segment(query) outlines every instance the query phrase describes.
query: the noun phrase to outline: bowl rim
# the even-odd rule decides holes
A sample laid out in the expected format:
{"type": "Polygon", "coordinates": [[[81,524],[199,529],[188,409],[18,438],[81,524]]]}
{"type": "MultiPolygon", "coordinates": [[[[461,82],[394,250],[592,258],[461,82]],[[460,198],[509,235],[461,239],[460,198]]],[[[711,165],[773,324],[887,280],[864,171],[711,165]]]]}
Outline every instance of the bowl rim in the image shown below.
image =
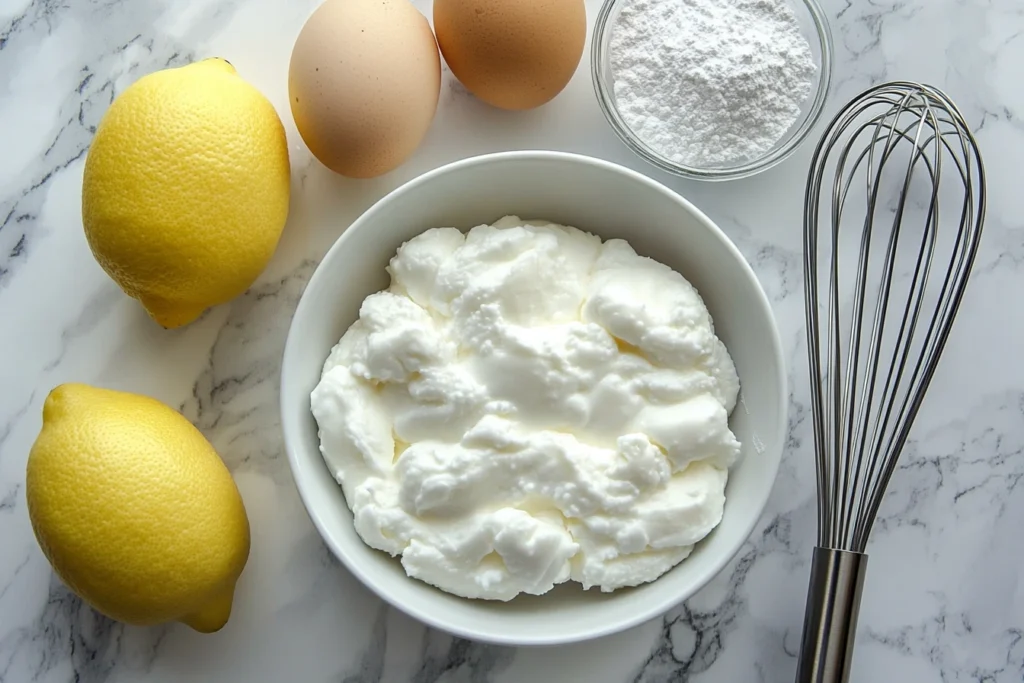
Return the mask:
{"type": "Polygon", "coordinates": [[[621,632],[656,618],[688,599],[704,587],[737,555],[762,517],[780,468],[788,425],[789,397],[788,377],[779,329],[769,300],[752,267],[733,242],[712,220],[680,194],[641,173],[609,161],[576,153],[538,150],[519,150],[483,154],[454,161],[426,172],[400,185],[383,196],[356,218],[338,237],[317,265],[304,290],[289,325],[281,366],[279,403],[284,445],[294,482],[307,513],[323,541],[351,574],[383,601],[424,624],[455,636],[490,644],[520,647],[561,645],[587,641],[621,632]],[[691,591],[684,591],[669,602],[645,604],[629,618],[606,624],[601,623],[561,637],[510,637],[495,631],[485,632],[462,627],[418,605],[401,604],[389,595],[386,584],[364,568],[330,533],[326,515],[311,501],[310,486],[311,469],[298,461],[299,426],[290,422],[287,397],[295,392],[286,390],[296,373],[291,369],[302,359],[296,351],[299,332],[295,322],[314,312],[306,294],[326,272],[322,267],[345,248],[348,234],[370,220],[381,207],[395,196],[432,181],[438,177],[458,170],[514,160],[557,161],[593,166],[618,174],[668,196],[720,240],[737,262],[737,277],[745,277],[755,290],[758,303],[764,309],[770,323],[769,352],[776,361],[776,382],[780,407],[776,431],[781,437],[778,447],[761,455],[770,455],[771,482],[750,507],[758,512],[750,516],[730,546],[715,559],[702,574],[696,576],[691,591]]]}
{"type": "Polygon", "coordinates": [[[608,23],[613,9],[627,0],[605,0],[597,15],[592,33],[590,57],[591,80],[599,106],[606,120],[618,138],[637,155],[658,168],[677,177],[716,182],[750,177],[775,166],[791,156],[809,135],[821,116],[830,91],[833,74],[834,46],[829,21],[817,0],[788,0],[805,5],[816,29],[821,57],[817,87],[806,116],[798,128],[781,144],[763,156],[733,167],[720,169],[691,166],[672,161],[645,144],[621,118],[609,83],[604,82],[607,75],[602,65],[604,54],[604,34],[609,28],[608,23]]]}

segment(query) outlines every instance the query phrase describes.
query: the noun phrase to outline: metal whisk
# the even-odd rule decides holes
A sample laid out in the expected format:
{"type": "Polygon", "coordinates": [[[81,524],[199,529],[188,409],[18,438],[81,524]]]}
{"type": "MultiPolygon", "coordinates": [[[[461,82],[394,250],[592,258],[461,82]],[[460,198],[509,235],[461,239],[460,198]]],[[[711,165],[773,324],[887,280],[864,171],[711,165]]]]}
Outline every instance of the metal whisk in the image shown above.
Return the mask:
{"type": "Polygon", "coordinates": [[[818,541],[814,551],[797,676],[798,683],[840,683],[848,679],[866,561],[865,548],[882,499],[939,360],[965,290],[980,241],[986,206],[984,169],[978,146],[957,106],[942,92],[932,87],[908,82],[893,82],[871,88],[850,102],[832,121],[816,148],[806,186],[804,222],[805,303],[817,477],[818,541]]]}

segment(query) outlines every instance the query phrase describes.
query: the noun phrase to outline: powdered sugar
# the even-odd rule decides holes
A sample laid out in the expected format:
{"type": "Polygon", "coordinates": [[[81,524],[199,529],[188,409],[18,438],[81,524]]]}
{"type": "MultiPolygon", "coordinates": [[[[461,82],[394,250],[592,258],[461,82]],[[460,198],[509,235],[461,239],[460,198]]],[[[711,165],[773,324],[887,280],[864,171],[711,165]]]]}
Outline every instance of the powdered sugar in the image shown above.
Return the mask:
{"type": "Polygon", "coordinates": [[[674,162],[701,167],[719,166],[759,157],[771,149],[799,117],[801,103],[810,96],[817,70],[808,41],[800,31],[796,16],[786,0],[627,0],[613,25],[610,41],[610,61],[617,107],[624,121],[645,144],[674,162]]]}

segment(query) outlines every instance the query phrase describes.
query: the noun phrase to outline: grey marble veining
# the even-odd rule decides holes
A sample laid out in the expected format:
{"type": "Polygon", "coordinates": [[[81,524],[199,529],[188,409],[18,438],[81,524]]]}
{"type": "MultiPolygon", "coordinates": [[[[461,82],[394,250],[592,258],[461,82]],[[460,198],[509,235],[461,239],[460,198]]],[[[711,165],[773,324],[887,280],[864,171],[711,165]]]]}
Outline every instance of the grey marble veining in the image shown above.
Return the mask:
{"type": "MultiPolygon", "coordinates": [[[[287,62],[295,35],[317,2],[268,0],[4,0],[0,10],[0,683],[178,681],[447,683],[791,681],[795,670],[815,516],[803,320],[799,216],[810,143],[777,168],[750,180],[707,185],[665,177],[631,156],[608,129],[593,98],[585,60],[566,92],[539,110],[512,115],[483,106],[446,74],[436,123],[415,158],[384,178],[353,182],[332,175],[312,159],[296,134],[286,102],[287,62]],[[699,594],[659,619],[600,641],[549,649],[514,649],[471,643],[428,629],[378,601],[339,565],[317,536],[296,494],[283,450],[277,404],[280,358],[290,317],[317,261],[347,224],[384,193],[427,169],[474,153],[521,148],[561,149],[603,157],[643,171],[681,192],[718,222],[752,263],[772,302],[782,335],[792,386],[788,448],[766,512],[737,557],[699,594]],[[82,236],[79,199],[84,156],[97,123],[114,96],[144,73],[211,55],[225,56],[275,103],[288,130],[293,170],[293,206],[285,237],[266,272],[247,294],[181,330],[161,331],[98,269],[82,236]],[[47,391],[65,380],[143,392],[177,406],[207,435],[232,469],[249,511],[254,545],[227,628],[204,637],[180,625],[128,628],[95,614],[54,579],[31,534],[25,505],[24,468],[47,391]]],[[[1019,191],[1020,160],[1024,158],[1024,6],[1015,0],[826,0],[836,48],[834,84],[826,115],[869,84],[892,78],[920,79],[941,86],[955,98],[977,133],[990,174],[990,213],[977,271],[942,364],[875,525],[853,681],[1018,683],[1024,677],[1024,491],[1024,319],[1015,294],[1024,288],[1024,193],[1019,191]]],[[[587,0],[591,20],[600,2],[587,0]]]]}

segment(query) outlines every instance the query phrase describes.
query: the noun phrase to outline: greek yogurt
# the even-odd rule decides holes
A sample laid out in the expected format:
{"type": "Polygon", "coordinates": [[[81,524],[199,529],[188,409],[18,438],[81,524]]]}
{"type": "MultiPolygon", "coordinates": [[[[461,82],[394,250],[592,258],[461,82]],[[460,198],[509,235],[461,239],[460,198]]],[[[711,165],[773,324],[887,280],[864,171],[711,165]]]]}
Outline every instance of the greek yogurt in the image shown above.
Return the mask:
{"type": "Polygon", "coordinates": [[[367,545],[399,557],[407,575],[466,598],[509,600],[521,593],[540,595],[566,580],[607,591],[652,581],[686,558],[722,518],[728,469],[740,455],[740,445],[727,424],[740,388],[736,370],[697,291],[678,272],[636,253],[624,240],[602,240],[575,228],[509,216],[463,233],[453,228],[430,229],[404,244],[390,262],[391,288],[366,297],[355,322],[331,351],[311,400],[324,458],[352,509],[356,531],[367,545]]]}

